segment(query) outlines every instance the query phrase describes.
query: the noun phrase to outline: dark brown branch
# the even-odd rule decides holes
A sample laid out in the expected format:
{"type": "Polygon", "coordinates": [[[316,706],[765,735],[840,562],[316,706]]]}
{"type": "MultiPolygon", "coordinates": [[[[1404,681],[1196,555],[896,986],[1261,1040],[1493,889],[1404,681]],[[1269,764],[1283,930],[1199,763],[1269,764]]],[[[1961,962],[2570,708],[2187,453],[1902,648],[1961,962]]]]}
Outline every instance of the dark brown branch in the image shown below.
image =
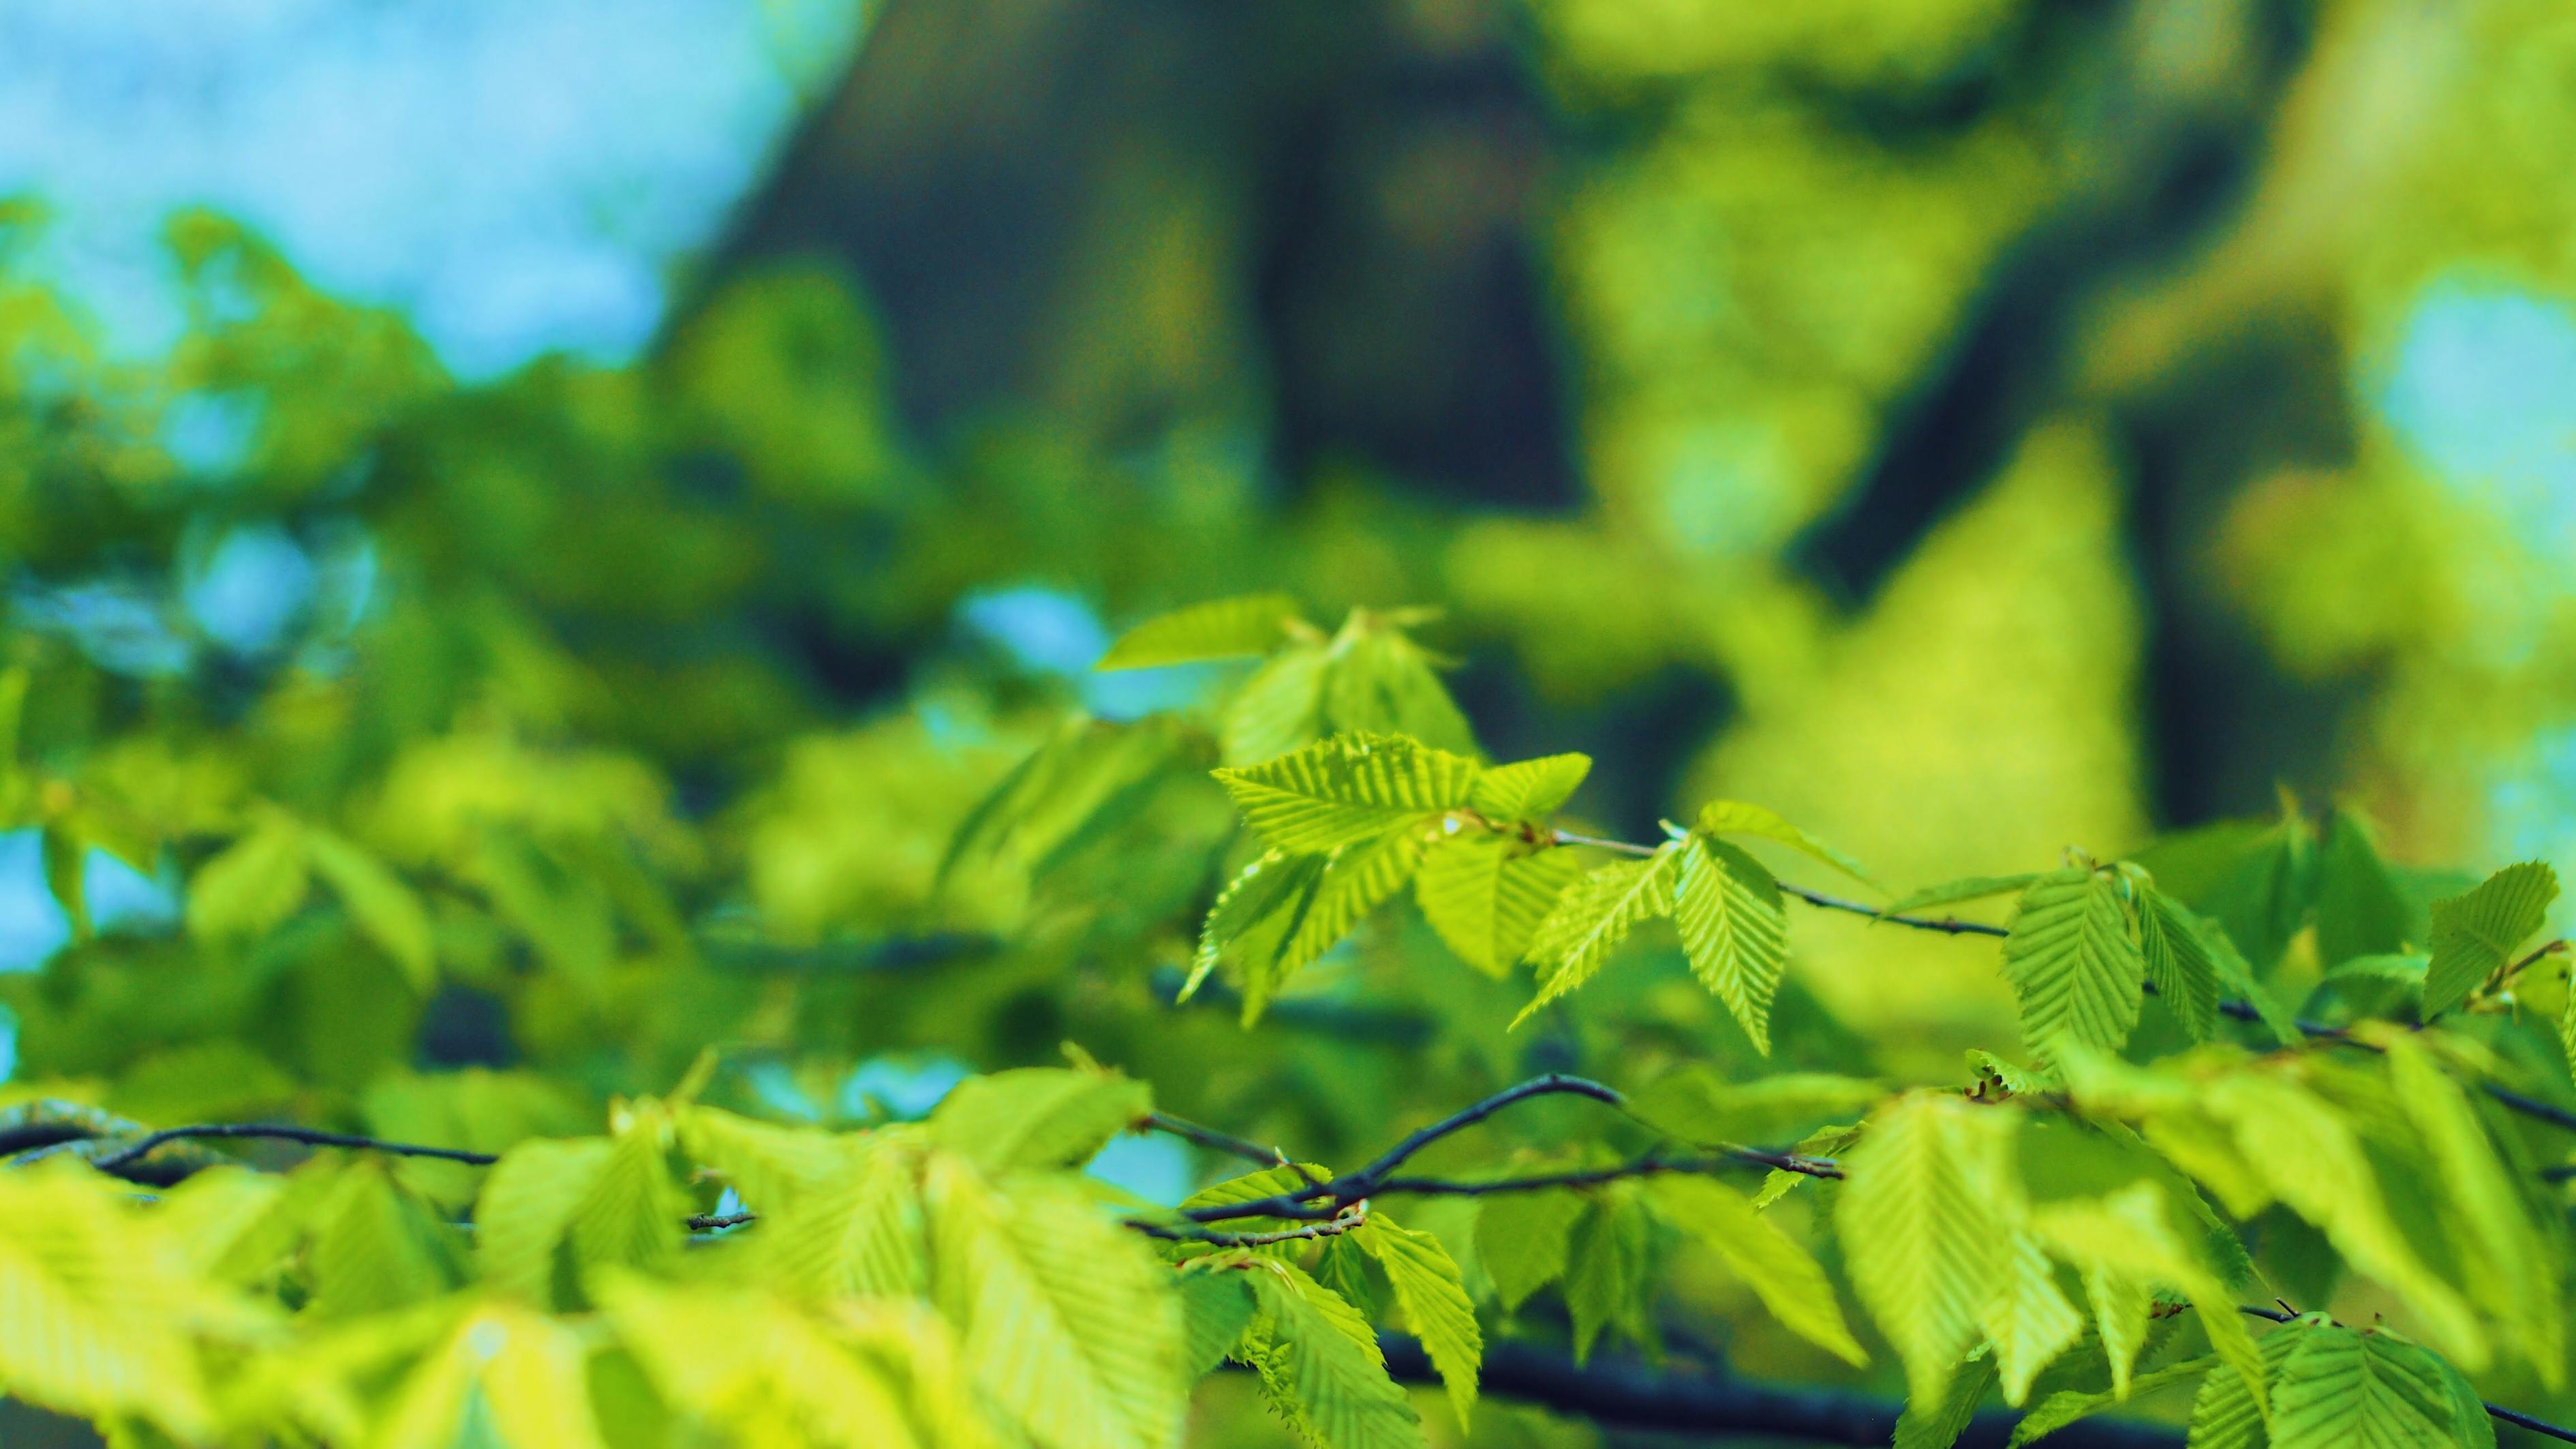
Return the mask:
{"type": "Polygon", "coordinates": [[[1675,1157],[1649,1156],[1608,1168],[1482,1181],[1468,1181],[1421,1177],[1389,1177],[1378,1184],[1379,1193],[1407,1193],[1420,1195],[1483,1196],[1552,1189],[1596,1186],[1623,1179],[1668,1173],[1709,1174],[1752,1164],[1819,1178],[1840,1179],[1845,1175],[1835,1160],[1747,1148],[1707,1157],[1675,1157]]]}
{"type": "MultiPolygon", "coordinates": [[[[1480,1373],[1480,1390],[1486,1396],[1529,1403],[1609,1428],[1729,1438],[1758,1437],[1850,1446],[1884,1446],[1891,1441],[1902,1406],[1895,1401],[1834,1390],[1785,1388],[1702,1373],[1662,1371],[1600,1355],[1580,1366],[1561,1353],[1506,1339],[1488,1344],[1480,1373]]],[[[2179,1449],[2185,1438],[2178,1428],[2097,1417],[2072,1424],[2044,1441],[2053,1449],[2179,1449]]],[[[1433,1383],[1437,1379],[1418,1341],[1407,1335],[1381,1334],[1379,1341],[1391,1375],[1406,1383],[1433,1383]]],[[[2003,1449],[2020,1415],[1991,1410],[1977,1415],[1957,1444],[1964,1449],[2003,1449]]]]}
{"type": "Polygon", "coordinates": [[[1167,1241],[1206,1244],[1219,1247],[1246,1248],[1339,1236],[1365,1225],[1367,1221],[1367,1202],[1363,1200],[1331,1219],[1290,1229],[1252,1233],[1236,1233],[1200,1228],[1177,1228],[1139,1220],[1130,1220],[1124,1225],[1149,1237],[1167,1241]]]}
{"type": "Polygon", "coordinates": [[[1354,1203],[1374,1195],[1399,1166],[1432,1143],[1478,1123],[1510,1105],[1544,1095],[1578,1095],[1613,1106],[1625,1103],[1620,1093],[1595,1081],[1553,1072],[1507,1088],[1412,1133],[1358,1172],[1340,1175],[1321,1183],[1310,1182],[1299,1190],[1247,1201],[1188,1210],[1184,1216],[1201,1223],[1256,1217],[1325,1222],[1354,1203]]]}
{"type": "Polygon", "coordinates": [[[121,1148],[94,1159],[92,1166],[111,1174],[150,1155],[156,1149],[171,1142],[193,1139],[245,1139],[286,1141],[311,1146],[375,1151],[391,1155],[436,1159],[486,1167],[498,1161],[496,1155],[460,1149],[399,1142],[279,1124],[240,1123],[236,1124],[199,1124],[158,1129],[121,1148]]]}

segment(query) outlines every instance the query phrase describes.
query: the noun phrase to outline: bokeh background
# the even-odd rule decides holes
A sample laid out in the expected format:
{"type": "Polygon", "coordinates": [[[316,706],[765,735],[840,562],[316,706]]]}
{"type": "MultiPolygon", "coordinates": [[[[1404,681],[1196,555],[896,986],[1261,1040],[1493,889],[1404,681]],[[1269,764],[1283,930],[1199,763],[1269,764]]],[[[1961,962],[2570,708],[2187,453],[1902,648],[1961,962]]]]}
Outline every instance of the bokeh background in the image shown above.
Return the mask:
{"type": "MultiPolygon", "coordinates": [[[[507,1051],[480,999],[528,944],[596,999],[608,977],[710,923],[753,922],[764,971],[834,944],[966,929],[930,882],[948,828],[1070,706],[1121,719],[1203,695],[1206,672],[1087,673],[1116,630],[1163,607],[1275,585],[1316,607],[1435,605],[1456,691],[1494,755],[1590,751],[1589,815],[1630,834],[1720,792],[1773,805],[1905,885],[2133,846],[2159,829],[2350,801],[2405,862],[2576,861],[2576,18],[2554,0],[1094,0],[238,0],[13,0],[1,9],[0,566],[11,658],[34,670],[28,749],[156,813],[152,850],[87,849],[94,924],[146,955],[183,920],[190,831],[237,828],[250,799],[304,801],[406,868],[447,873],[441,985],[379,1033],[443,1063],[586,1043],[563,1000],[513,997],[507,1051]],[[563,866],[606,836],[703,900],[626,899],[563,866]],[[112,749],[105,720],[165,726],[112,749]]],[[[307,987],[305,1036],[251,1066],[136,1008],[36,1039],[70,987],[15,994],[23,1075],[93,1080],[134,1111],[204,1113],[217,1081],[288,1095],[376,986],[307,987]]],[[[1799,982],[1844,1023],[1946,1043],[2010,1019],[1987,957],[1823,921],[1803,930],[1799,982]]],[[[998,1055],[895,1012],[845,1032],[830,1094],[889,1101],[998,1055]]],[[[0,843],[0,966],[45,976],[73,938],[31,805],[0,843]]],[[[804,998],[731,983],[617,1017],[627,1048],[718,998],[748,1036],[804,998]]],[[[989,981],[997,1039],[1038,1041],[1006,974],[989,981]]]]}

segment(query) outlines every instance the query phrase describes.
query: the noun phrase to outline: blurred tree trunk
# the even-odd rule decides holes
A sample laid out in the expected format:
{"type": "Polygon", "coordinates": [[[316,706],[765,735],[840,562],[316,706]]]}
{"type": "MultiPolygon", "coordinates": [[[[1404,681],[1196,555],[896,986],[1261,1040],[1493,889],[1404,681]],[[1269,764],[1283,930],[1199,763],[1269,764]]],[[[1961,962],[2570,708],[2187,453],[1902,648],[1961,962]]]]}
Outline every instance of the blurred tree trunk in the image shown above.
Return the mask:
{"type": "Polygon", "coordinates": [[[1536,102],[1495,0],[1120,0],[890,0],[847,77],[801,128],[703,271],[698,296],[765,260],[819,253],[847,264],[869,291],[890,337],[899,406],[931,434],[989,415],[1030,413],[1106,446],[1147,436],[1178,419],[1224,416],[1262,429],[1283,475],[1300,481],[1320,465],[1350,462],[1475,499],[1524,506],[1565,506],[1576,497],[1554,331],[1531,237],[1544,153],[1536,102]]]}

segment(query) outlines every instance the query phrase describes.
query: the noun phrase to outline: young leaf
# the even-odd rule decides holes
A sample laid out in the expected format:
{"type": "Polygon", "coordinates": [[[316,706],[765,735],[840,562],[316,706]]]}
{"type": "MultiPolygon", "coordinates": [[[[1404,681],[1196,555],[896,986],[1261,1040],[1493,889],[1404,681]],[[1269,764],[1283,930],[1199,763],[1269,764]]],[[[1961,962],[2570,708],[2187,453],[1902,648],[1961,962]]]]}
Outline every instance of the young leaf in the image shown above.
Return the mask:
{"type": "Polygon", "coordinates": [[[1971,877],[1926,887],[1901,897],[1881,910],[1880,917],[1905,914],[2007,894],[2018,894],[2039,878],[2034,874],[2024,873],[2013,875],[1971,877]]]}
{"type": "Polygon", "coordinates": [[[475,1211],[478,1276],[485,1285],[544,1307],[556,1304],[557,1251],[565,1241],[573,1219],[609,1160],[612,1145],[604,1137],[566,1140],[534,1139],[509,1149],[487,1175],[475,1211]]]}
{"type": "Polygon", "coordinates": [[[609,1138],[609,1150],[571,1218],[569,1240],[578,1264],[586,1270],[608,1265],[655,1270],[676,1258],[684,1244],[689,1203],[672,1175],[669,1157],[672,1136],[668,1117],[658,1103],[635,1107],[609,1138]]]}
{"type": "Polygon", "coordinates": [[[2256,1365],[2244,1369],[2223,1361],[2209,1370],[2196,1397],[2189,1426],[2188,1449],[2268,1449],[2264,1404],[2257,1399],[2256,1390],[2272,1383],[2279,1368],[2306,1329],[2323,1323],[2321,1315],[2302,1319],[2271,1332],[2259,1341],[2256,1365]]]}
{"type": "Polygon", "coordinates": [[[400,967],[415,990],[425,997],[436,985],[435,946],[430,919],[417,894],[373,855],[332,832],[308,827],[303,834],[311,868],[329,884],[360,929],[400,967]]]}
{"type": "Polygon", "coordinates": [[[1187,1002],[1235,944],[1242,941],[1262,952],[1274,952],[1284,944],[1288,932],[1323,873],[1328,860],[1322,856],[1287,856],[1276,850],[1266,852],[1237,874],[1221,891],[1202,927],[1192,969],[1177,998],[1187,1002]]]}
{"type": "Polygon", "coordinates": [[[1267,761],[1315,742],[1324,733],[1323,690],[1331,657],[1323,644],[1296,642],[1263,664],[1243,686],[1223,716],[1221,755],[1229,764],[1246,765],[1267,761]]]}
{"type": "Polygon", "coordinates": [[[381,1163],[360,1161],[342,1168],[316,1215],[316,1231],[308,1259],[313,1285],[313,1310],[319,1314],[340,1317],[388,1311],[433,1299],[453,1289],[459,1280],[456,1233],[395,1184],[381,1163]]]}
{"type": "Polygon", "coordinates": [[[1741,1082],[1729,1081],[1706,1067],[1688,1067],[1664,1075],[1630,1097],[1628,1113],[1674,1139],[1703,1146],[1765,1143],[1805,1131],[1822,1119],[1844,1116],[1874,1104],[1888,1094],[1884,1085],[1862,1079],[1818,1073],[1784,1073],[1741,1082]]]}
{"type": "Polygon", "coordinates": [[[1856,1366],[1866,1365],[1868,1355],[1849,1331],[1828,1278],[1812,1256],[1735,1190],[1704,1176],[1668,1176],[1655,1180],[1650,1188],[1666,1217],[1713,1251],[1732,1272],[1754,1290],[1775,1318],[1801,1337],[1856,1366]]]}
{"type": "Polygon", "coordinates": [[[770,1208],[750,1246],[762,1277],[785,1293],[817,1299],[901,1297],[920,1293],[930,1276],[919,1176],[920,1156],[914,1141],[889,1130],[864,1136],[855,1149],[842,1151],[826,1175],[780,1207],[770,1208]]]}
{"type": "Polygon", "coordinates": [[[2338,804],[2327,826],[2319,853],[2314,908],[2317,952],[2320,964],[2328,968],[2356,956],[2397,953],[2426,939],[2420,909],[2410,901],[2377,849],[2376,833],[2366,819],[2349,806],[2338,804]]]}
{"type": "Polygon", "coordinates": [[[1025,1177],[1004,1194],[962,1161],[934,1153],[927,1178],[934,1298],[963,1335],[964,1360],[981,1387],[1047,1449],[1157,1449],[1177,1443],[1183,1386],[1181,1323],[1170,1271],[1154,1261],[1137,1238],[1094,1210],[1089,1199],[1068,1181],[1025,1177]]]}
{"type": "Polygon", "coordinates": [[[1542,820],[1564,805],[1587,776],[1592,760],[1581,753],[1563,753],[1484,769],[1471,789],[1469,805],[1489,820],[1499,823],[1542,820]]]}
{"type": "Polygon", "coordinates": [[[1542,966],[1539,993],[1515,1019],[1515,1027],[1544,1004],[1579,987],[1600,969],[1609,955],[1639,921],[1672,914],[1674,885],[1681,863],[1681,844],[1672,842],[1647,859],[1617,862],[1595,869],[1569,888],[1535,932],[1528,955],[1542,966]]]}
{"type": "Polygon", "coordinates": [[[1614,1192],[1596,1198],[1589,1213],[1578,1222],[1570,1241],[1562,1292],[1573,1321],[1575,1358],[1584,1362],[1603,1328],[1618,1323],[1642,1338],[1642,1318],[1647,1290],[1650,1222],[1628,1195],[1614,1192]]]}
{"type": "Polygon", "coordinates": [[[1682,843],[1673,914],[1693,972],[1725,1005],[1762,1055],[1769,1055],[1769,1014],[1787,956],[1787,922],[1777,884],[1767,870],[1740,849],[1704,833],[1695,833],[1682,843]]]}
{"type": "Polygon", "coordinates": [[[1952,1369],[1975,1340],[2001,1264],[2003,1246],[1992,1220],[2012,1207],[2007,1194],[2008,1123],[2001,1114],[1950,1095],[1919,1091],[1900,1098],[1871,1119],[1865,1135],[1841,1161],[1846,1177],[1834,1214],[1855,1291],[1905,1362],[1911,1403],[1935,1405],[1948,1386],[1952,1369]]]}
{"type": "Polygon", "coordinates": [[[933,1143],[996,1173],[1022,1168],[1078,1166],[1152,1111],[1151,1091],[1145,1084],[1113,1073],[1063,1068],[1019,1068],[968,1078],[951,1090],[929,1117],[928,1128],[933,1143]]]}
{"type": "Polygon", "coordinates": [[[1244,953],[1242,1022],[1250,1027],[1297,971],[1331,951],[1368,914],[1401,891],[1414,875],[1426,847],[1422,838],[1407,831],[1334,851],[1306,896],[1298,902],[1274,950],[1244,953]]]}
{"type": "Polygon", "coordinates": [[[254,827],[202,866],[190,881],[187,896],[187,920],[191,934],[208,939],[252,939],[274,929],[302,904],[309,890],[308,856],[302,827],[280,812],[264,815],[254,827]]]}
{"type": "Polygon", "coordinates": [[[2082,1271],[2112,1372],[2114,1394],[2126,1397],[2137,1350],[2143,1344],[2151,1290],[2160,1286],[2178,1290],[2196,1307],[2215,1353],[2244,1372],[2258,1368],[2257,1350],[2238,1313],[2230,1289],[2175,1232],[2166,1209],[2164,1193],[2153,1182],[2139,1181],[2102,1199],[2058,1202],[2039,1209],[2032,1220],[2034,1231],[2056,1255],[2082,1271]]]}
{"type": "Polygon", "coordinates": [[[1474,761],[1397,736],[1341,735],[1263,764],[1215,771],[1248,823],[1271,847],[1291,854],[1321,853],[1377,838],[1399,827],[1464,806],[1478,769],[1474,761]]]}
{"type": "Polygon", "coordinates": [[[2470,1282],[2517,1331],[2507,1336],[2548,1381],[2557,1379],[2563,1368],[2564,1322],[2558,1290],[2559,1274],[2513,1174],[2499,1156],[2463,1089],[2441,1068],[2432,1050],[2414,1033],[2391,1033],[2385,1044],[2392,1094],[2417,1132],[2424,1151],[2438,1169],[2435,1180],[2460,1224],[2478,1267],[2470,1282]]]}
{"type": "MultiPolygon", "coordinates": [[[[1862,1136],[1862,1125],[1855,1123],[1822,1128],[1796,1143],[1791,1150],[1793,1154],[1804,1157],[1834,1157],[1845,1151],[1862,1136]]],[[[1818,1180],[1808,1174],[1777,1169],[1767,1173],[1762,1184],[1751,1200],[1756,1209],[1767,1208],[1798,1187],[1818,1180]]]]}
{"type": "Polygon", "coordinates": [[[1435,841],[1425,854],[1415,880],[1416,903],[1445,944],[1477,970],[1500,979],[1524,956],[1538,927],[1581,870],[1574,852],[1559,848],[1535,848],[1498,832],[1470,830],[1435,841]]]}
{"type": "Polygon", "coordinates": [[[1988,1352],[1961,1362],[1951,1374],[1946,1392],[1937,1401],[1908,1400],[1894,1429],[1892,1449],[1952,1449],[1969,1425],[1986,1393],[1995,1386],[1999,1373],[1994,1356],[1988,1352]]]}
{"type": "Polygon", "coordinates": [[[1568,1191],[1532,1191],[1494,1195],[1480,1204],[1475,1229],[1476,1258],[1492,1282],[1505,1311],[1516,1311],[1528,1297],[1563,1274],[1568,1260],[1573,1230],[1587,1212],[1587,1199],[1568,1191]]]}
{"type": "Polygon", "coordinates": [[[2346,1449],[2354,1445],[2441,1449],[2454,1445],[2454,1407],[2449,1378],[2442,1363],[2429,1352],[2389,1330],[2326,1325],[2302,1328],[2279,1368],[2271,1396],[2270,1441],[2274,1449],[2346,1449]]]}
{"type": "Polygon", "coordinates": [[[1278,1367],[1290,1410],[1324,1449],[1422,1449],[1425,1443],[1419,1419],[1402,1389],[1390,1380],[1370,1325],[1348,1302],[1292,1265],[1266,1261],[1245,1273],[1267,1320],[1268,1335],[1281,1353],[1278,1367]]]}
{"type": "Polygon", "coordinates": [[[1863,883],[1876,885],[1869,874],[1855,859],[1818,839],[1766,807],[1744,802],[1720,800],[1708,803],[1701,810],[1695,827],[1706,835],[1751,835],[1786,845],[1863,883]]]}
{"type": "Polygon", "coordinates": [[[1126,670],[1263,654],[1277,647],[1290,632],[1304,626],[1296,600],[1284,593],[1265,593],[1208,601],[1149,618],[1120,636],[1093,667],[1100,671],[1126,670]]]}
{"type": "Polygon", "coordinates": [[[1177,1275],[1182,1307],[1185,1366],[1193,1379],[1212,1371],[1228,1357],[1253,1319],[1257,1307],[1243,1272],[1228,1266],[1201,1271],[1185,1271],[1177,1275]]]}
{"type": "Polygon", "coordinates": [[[2024,1230],[2012,1228],[1999,1257],[2000,1274],[1980,1314],[1979,1324],[1991,1346],[2007,1402],[2017,1406],[2026,1400],[2034,1377],[2083,1334],[2083,1319],[2057,1283],[2055,1269],[2036,1239],[2024,1230]]]}
{"type": "Polygon", "coordinates": [[[2146,977],[2194,1042],[2207,1042],[2216,1034],[2221,972],[2201,928],[2203,924],[2191,918],[2186,909],[2150,885],[2142,888],[2139,917],[2141,942],[2146,977]]]}
{"type": "Polygon", "coordinates": [[[2140,1013],[2145,969],[2116,880],[2104,872],[2072,867],[2040,877],[2021,896],[2003,951],[2005,971],[2018,996],[2025,1038],[2038,1053],[2053,1058],[2062,1044],[2110,1051],[2124,1044],[2140,1013]]]}
{"type": "Polygon", "coordinates": [[[1458,1267],[1445,1248],[1431,1234],[1400,1227],[1382,1213],[1373,1212],[1367,1225],[1347,1238],[1381,1264],[1408,1326],[1420,1341],[1443,1382],[1462,1429],[1467,1425],[1476,1397],[1484,1341],[1458,1267]]]}
{"type": "Polygon", "coordinates": [[[2429,964],[2422,1008],[2427,1019],[2451,1008],[2511,962],[2514,949],[2540,929],[2559,890],[2553,868],[2544,863],[2528,862],[2503,868],[2467,894],[2433,902],[2429,964]]]}
{"type": "Polygon", "coordinates": [[[2062,1428],[2122,1403],[2127,1397],[2198,1379],[2218,1364],[2214,1356],[2202,1356],[2141,1375],[2128,1384],[2126,1394],[2115,1391],[2092,1393],[2064,1391],[2051,1395],[2015,1426],[2008,1449],[2018,1449],[2062,1428]]]}
{"type": "Polygon", "coordinates": [[[1410,738],[1432,748],[1472,756],[1478,751],[1471,729],[1438,677],[1431,658],[1396,627],[1355,614],[1333,643],[1333,660],[1324,680],[1323,707],[1327,727],[1336,732],[1360,732],[1410,738]]]}
{"type": "Polygon", "coordinates": [[[579,1328],[508,1303],[490,1303],[462,1317],[447,1337],[422,1356],[392,1395],[374,1442],[388,1449],[447,1449],[459,1443],[541,1444],[569,1449],[600,1449],[604,1442],[593,1414],[587,1374],[591,1349],[579,1328]]]}

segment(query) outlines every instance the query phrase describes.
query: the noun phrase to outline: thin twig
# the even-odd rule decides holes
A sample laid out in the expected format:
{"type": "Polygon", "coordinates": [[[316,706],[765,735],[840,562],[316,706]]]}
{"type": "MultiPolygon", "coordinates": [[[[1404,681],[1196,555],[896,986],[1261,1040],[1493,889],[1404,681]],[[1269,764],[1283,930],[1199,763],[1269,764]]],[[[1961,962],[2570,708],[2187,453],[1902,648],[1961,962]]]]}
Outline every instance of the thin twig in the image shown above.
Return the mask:
{"type": "Polygon", "coordinates": [[[1411,1134],[1359,1171],[1308,1184],[1298,1190],[1237,1203],[1212,1205],[1188,1210],[1184,1215],[1200,1223],[1255,1217],[1270,1217],[1292,1220],[1327,1221],[1351,1204],[1373,1195],[1399,1166],[1432,1143],[1478,1123],[1510,1105],[1544,1095],[1578,1095],[1613,1106],[1623,1105],[1623,1096],[1605,1085],[1572,1075],[1551,1073],[1507,1088],[1411,1134]]]}
{"type": "Polygon", "coordinates": [[[685,1220],[685,1227],[692,1232],[708,1232],[731,1228],[757,1221],[759,1214],[744,1211],[728,1214],[691,1216],[685,1220]]]}
{"type": "Polygon", "coordinates": [[[161,1146],[174,1141],[207,1138],[277,1140],[312,1146],[376,1151],[391,1155],[436,1159],[486,1167],[498,1161],[497,1155],[460,1149],[415,1144],[278,1124],[197,1124],[158,1129],[128,1145],[94,1160],[92,1166],[109,1173],[143,1158],[161,1146]]]}
{"type": "Polygon", "coordinates": [[[1839,1179],[1845,1175],[1835,1160],[1751,1149],[1733,1149],[1721,1155],[1701,1157],[1666,1157],[1651,1155],[1606,1168],[1482,1181],[1468,1181],[1423,1177],[1390,1177],[1379,1183],[1379,1192],[1439,1196],[1483,1196],[1552,1189],[1591,1187],[1622,1179],[1670,1173],[1703,1175],[1751,1164],[1818,1178],[1839,1179]]]}
{"type": "Polygon", "coordinates": [[[1367,1221],[1367,1200],[1363,1199],[1351,1208],[1328,1220],[1285,1230],[1251,1233],[1234,1233],[1202,1228],[1176,1228],[1139,1220],[1129,1220],[1125,1225],[1149,1237],[1169,1241],[1206,1244],[1219,1247],[1246,1248],[1339,1236],[1365,1225],[1367,1221]]]}
{"type": "Polygon", "coordinates": [[[1160,1111],[1147,1114],[1140,1124],[1144,1128],[1177,1136],[1211,1150],[1232,1155],[1266,1166],[1284,1165],[1286,1158],[1278,1150],[1160,1111]]]}

